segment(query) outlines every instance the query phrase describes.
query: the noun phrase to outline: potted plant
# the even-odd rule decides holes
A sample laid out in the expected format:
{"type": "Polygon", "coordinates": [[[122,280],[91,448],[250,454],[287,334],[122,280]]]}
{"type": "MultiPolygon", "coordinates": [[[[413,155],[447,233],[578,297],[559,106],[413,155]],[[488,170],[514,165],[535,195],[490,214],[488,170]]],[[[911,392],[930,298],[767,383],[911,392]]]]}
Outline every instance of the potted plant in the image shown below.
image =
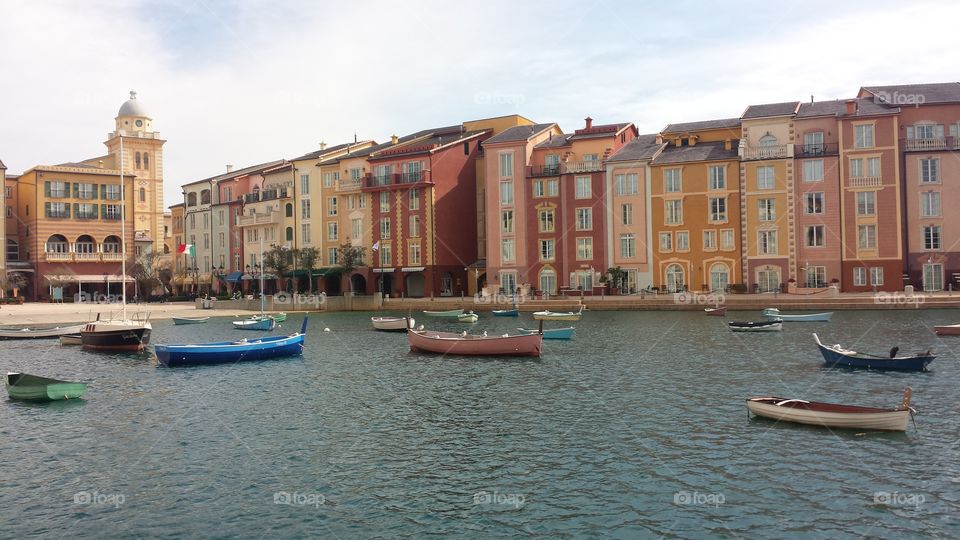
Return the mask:
{"type": "Polygon", "coordinates": [[[795,294],[796,292],[797,287],[797,283],[796,279],[792,277],[788,279],[787,286],[787,293],[791,294],[795,294]]]}
{"type": "Polygon", "coordinates": [[[736,283],[729,286],[729,292],[736,294],[745,294],[748,289],[747,285],[742,283],[736,283]]]}
{"type": "Polygon", "coordinates": [[[601,278],[601,282],[607,282],[610,287],[610,295],[619,295],[622,288],[626,280],[626,272],[619,266],[607,268],[606,275],[601,278]]]}

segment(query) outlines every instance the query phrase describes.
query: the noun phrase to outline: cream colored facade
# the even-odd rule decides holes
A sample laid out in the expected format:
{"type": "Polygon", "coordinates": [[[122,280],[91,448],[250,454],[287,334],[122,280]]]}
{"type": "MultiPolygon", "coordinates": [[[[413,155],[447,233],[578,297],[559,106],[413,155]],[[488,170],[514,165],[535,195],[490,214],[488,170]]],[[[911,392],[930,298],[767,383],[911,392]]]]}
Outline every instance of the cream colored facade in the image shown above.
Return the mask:
{"type": "MultiPolygon", "coordinates": [[[[6,260],[8,243],[6,237],[6,229],[5,225],[6,221],[6,213],[0,221],[0,238],[4,239],[4,244],[3,249],[0,249],[0,276],[6,276],[6,260]]],[[[6,168],[2,161],[0,161],[0,186],[6,187],[6,168]]],[[[7,212],[6,208],[13,202],[8,200],[6,189],[4,189],[4,211],[7,212]]],[[[2,297],[4,293],[4,287],[0,287],[0,297],[2,297]]],[[[12,207],[10,211],[12,212],[12,207]]]]}

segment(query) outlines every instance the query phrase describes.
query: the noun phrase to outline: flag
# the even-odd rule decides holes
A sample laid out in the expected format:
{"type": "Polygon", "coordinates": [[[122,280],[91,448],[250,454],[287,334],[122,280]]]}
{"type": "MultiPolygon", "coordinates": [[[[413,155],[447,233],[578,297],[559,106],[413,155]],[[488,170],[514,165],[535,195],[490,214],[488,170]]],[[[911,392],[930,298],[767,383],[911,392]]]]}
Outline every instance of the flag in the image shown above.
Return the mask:
{"type": "Polygon", "coordinates": [[[377,252],[379,249],[379,241],[378,241],[371,247],[372,251],[377,252]]]}
{"type": "Polygon", "coordinates": [[[182,253],[186,255],[192,256],[196,256],[195,250],[195,246],[192,244],[180,244],[178,247],[177,253],[182,253]]]}

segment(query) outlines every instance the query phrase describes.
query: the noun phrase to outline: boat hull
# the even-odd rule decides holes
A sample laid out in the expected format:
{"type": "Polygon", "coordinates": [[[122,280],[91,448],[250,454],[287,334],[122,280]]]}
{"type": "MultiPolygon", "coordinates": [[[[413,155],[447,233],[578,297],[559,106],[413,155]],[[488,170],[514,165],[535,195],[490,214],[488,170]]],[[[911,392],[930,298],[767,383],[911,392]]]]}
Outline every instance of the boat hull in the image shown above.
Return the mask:
{"type": "Polygon", "coordinates": [[[82,345],[82,336],[78,333],[76,334],[67,334],[59,336],[59,341],[61,346],[78,346],[82,345]]]}
{"type": "Polygon", "coordinates": [[[755,415],[775,420],[834,428],[897,431],[906,431],[910,410],[878,409],[838,405],[809,403],[805,405],[826,406],[823,410],[804,408],[802,402],[795,406],[779,406],[775,403],[788,401],[795,402],[799,401],[773,397],[769,398],[751,398],[747,400],[748,410],[755,415]]]}
{"type": "Polygon", "coordinates": [[[151,327],[138,325],[123,326],[98,323],[89,323],[81,332],[81,343],[84,349],[97,351],[138,352],[143,351],[151,336],[151,327]]]}
{"type": "Polygon", "coordinates": [[[492,310],[492,314],[497,317],[519,317],[519,309],[510,309],[508,310],[492,310]]]}
{"type": "Polygon", "coordinates": [[[717,308],[705,308],[705,312],[707,316],[726,316],[726,307],[719,307],[717,308]]]}
{"type": "Polygon", "coordinates": [[[766,321],[764,322],[729,322],[728,325],[731,331],[738,332],[777,332],[782,331],[782,323],[779,321],[766,321]]]}
{"type": "Polygon", "coordinates": [[[186,317],[171,317],[175,325],[179,325],[198,324],[206,323],[211,317],[200,317],[196,318],[186,317]]]}
{"type": "Polygon", "coordinates": [[[533,317],[535,320],[554,321],[571,321],[575,322],[580,320],[582,316],[582,309],[578,312],[556,312],[546,311],[534,312],[533,317]]]}
{"type": "Polygon", "coordinates": [[[960,336],[960,324],[956,324],[952,325],[947,325],[935,326],[934,329],[936,335],[945,336],[960,336]]]}
{"type": "Polygon", "coordinates": [[[66,334],[78,334],[87,324],[80,324],[74,325],[50,328],[33,329],[29,328],[17,329],[6,329],[0,330],[0,340],[44,339],[54,339],[66,334]]]}
{"type": "Polygon", "coordinates": [[[785,322],[828,322],[832,319],[833,312],[829,312],[808,314],[782,314],[777,310],[772,310],[768,308],[763,311],[763,315],[769,319],[779,319],[785,322]]]}
{"type": "Polygon", "coordinates": [[[464,314],[464,309],[454,309],[456,310],[437,311],[433,311],[427,310],[423,311],[424,314],[431,317],[438,317],[455,318],[460,316],[464,314]]]}
{"type": "MultiPolygon", "coordinates": [[[[543,330],[543,339],[562,340],[568,340],[572,339],[574,331],[574,327],[563,328],[547,329],[543,330]]],[[[540,333],[540,330],[535,329],[517,328],[522,333],[528,335],[532,335],[540,333]]]]}
{"type": "Polygon", "coordinates": [[[29,401],[52,401],[82,398],[86,391],[86,383],[66,381],[15,373],[8,373],[5,380],[8,395],[11,399],[29,401]]]}
{"type": "Polygon", "coordinates": [[[470,313],[472,314],[465,314],[457,317],[458,322],[467,323],[476,323],[480,317],[476,314],[470,313]]]}
{"type": "Polygon", "coordinates": [[[248,319],[240,321],[233,321],[234,328],[244,330],[272,331],[276,326],[276,321],[269,317],[255,320],[253,319],[248,319]]]}
{"type": "Polygon", "coordinates": [[[193,345],[165,345],[159,344],[154,347],[158,359],[161,364],[168,367],[230,363],[261,360],[283,357],[297,356],[302,354],[303,350],[304,334],[299,334],[291,336],[279,336],[255,340],[240,340],[233,342],[227,342],[193,345]]]}
{"type": "Polygon", "coordinates": [[[371,321],[375,330],[389,332],[405,332],[410,328],[415,327],[415,319],[409,319],[405,317],[401,318],[395,317],[371,317],[371,321]]]}
{"type": "Polygon", "coordinates": [[[408,334],[408,342],[412,351],[469,356],[540,356],[542,345],[542,339],[541,335],[497,336],[489,336],[467,335],[443,332],[410,330],[408,334]]]}
{"type": "Polygon", "coordinates": [[[936,357],[932,355],[922,355],[907,357],[899,357],[887,358],[859,353],[852,351],[843,350],[842,352],[833,347],[829,347],[819,342],[817,337],[817,345],[824,359],[824,366],[829,367],[844,367],[883,370],[910,371],[926,371],[928,367],[936,357]]]}

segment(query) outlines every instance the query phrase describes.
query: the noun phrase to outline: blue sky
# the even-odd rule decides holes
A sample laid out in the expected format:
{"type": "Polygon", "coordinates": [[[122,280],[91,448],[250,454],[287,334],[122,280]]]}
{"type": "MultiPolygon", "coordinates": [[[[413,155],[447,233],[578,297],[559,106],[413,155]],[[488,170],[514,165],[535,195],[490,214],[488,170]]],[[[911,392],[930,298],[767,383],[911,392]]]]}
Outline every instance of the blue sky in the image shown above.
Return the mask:
{"type": "Polygon", "coordinates": [[[566,130],[577,129],[588,114],[599,122],[635,121],[643,132],[655,132],[668,123],[737,116],[751,103],[849,97],[862,85],[958,80],[960,56],[953,53],[960,6],[927,2],[807,2],[785,5],[772,2],[474,2],[353,2],[349,3],[185,0],[157,1],[92,0],[88,2],[0,0],[0,77],[0,158],[14,175],[36,164],[52,164],[100,155],[118,109],[134,88],[165,140],[165,205],[179,201],[181,184],[220,173],[228,163],[238,167],[312,152],[321,140],[333,145],[357,136],[379,140],[429,127],[517,112],[539,122],[556,121],[566,130]]]}

